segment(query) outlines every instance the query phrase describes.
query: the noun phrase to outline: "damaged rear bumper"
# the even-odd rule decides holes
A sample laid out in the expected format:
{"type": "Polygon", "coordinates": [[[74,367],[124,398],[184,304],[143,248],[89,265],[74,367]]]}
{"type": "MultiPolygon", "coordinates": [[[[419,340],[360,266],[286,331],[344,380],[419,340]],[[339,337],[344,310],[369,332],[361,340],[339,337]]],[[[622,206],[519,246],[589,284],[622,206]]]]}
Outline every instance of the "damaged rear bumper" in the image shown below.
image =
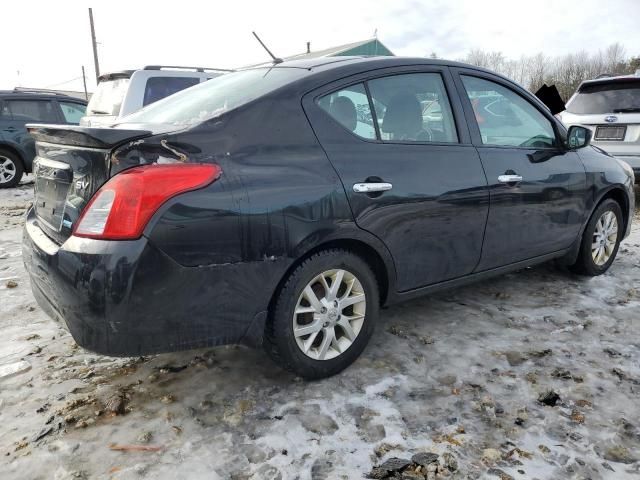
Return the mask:
{"type": "Polygon", "coordinates": [[[32,210],[28,214],[23,234],[23,259],[31,280],[32,289],[37,302],[50,317],[64,321],[73,337],[80,346],[97,353],[116,356],[132,356],[181,350],[233,343],[259,343],[263,330],[266,305],[238,294],[227,266],[184,267],[178,264],[143,237],[132,241],[109,241],[72,237],[60,246],[43,233],[32,210]]]}

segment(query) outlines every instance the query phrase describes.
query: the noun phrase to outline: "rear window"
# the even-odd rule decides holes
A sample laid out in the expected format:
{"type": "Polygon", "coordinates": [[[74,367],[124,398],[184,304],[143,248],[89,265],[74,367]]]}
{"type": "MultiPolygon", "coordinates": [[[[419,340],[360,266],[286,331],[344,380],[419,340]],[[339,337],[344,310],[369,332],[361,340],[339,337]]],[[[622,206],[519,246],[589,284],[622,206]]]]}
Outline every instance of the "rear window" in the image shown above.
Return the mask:
{"type": "Polygon", "coordinates": [[[175,93],[200,83],[200,78],[194,77],[152,77],[147,80],[143,100],[143,106],[148,105],[175,93]]]}
{"type": "Polygon", "coordinates": [[[126,92],[129,84],[129,78],[118,78],[110,80],[102,81],[98,84],[95,92],[92,96],[87,107],[87,111],[89,115],[118,115],[126,92]]]}
{"type": "Polygon", "coordinates": [[[126,117],[123,121],[127,123],[159,123],[179,125],[191,125],[202,122],[245,104],[284,85],[302,77],[308,71],[303,69],[282,67],[280,68],[265,68],[248,70],[222,75],[154,103],[126,117]]]}
{"type": "Polygon", "coordinates": [[[640,81],[619,82],[592,84],[583,85],[574,97],[567,105],[566,109],[571,113],[578,114],[598,114],[632,112],[640,112],[640,81]]]}

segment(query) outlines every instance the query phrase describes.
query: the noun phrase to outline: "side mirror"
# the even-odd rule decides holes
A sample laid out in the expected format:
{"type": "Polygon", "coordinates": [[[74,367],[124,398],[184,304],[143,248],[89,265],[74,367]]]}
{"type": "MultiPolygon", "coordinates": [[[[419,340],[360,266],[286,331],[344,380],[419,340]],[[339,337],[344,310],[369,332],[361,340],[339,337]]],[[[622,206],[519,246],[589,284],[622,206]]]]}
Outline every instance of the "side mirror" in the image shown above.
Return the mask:
{"type": "Polygon", "coordinates": [[[567,136],[567,146],[571,149],[577,149],[582,148],[588,146],[591,140],[592,134],[591,130],[581,126],[574,125],[569,128],[567,136]]]}

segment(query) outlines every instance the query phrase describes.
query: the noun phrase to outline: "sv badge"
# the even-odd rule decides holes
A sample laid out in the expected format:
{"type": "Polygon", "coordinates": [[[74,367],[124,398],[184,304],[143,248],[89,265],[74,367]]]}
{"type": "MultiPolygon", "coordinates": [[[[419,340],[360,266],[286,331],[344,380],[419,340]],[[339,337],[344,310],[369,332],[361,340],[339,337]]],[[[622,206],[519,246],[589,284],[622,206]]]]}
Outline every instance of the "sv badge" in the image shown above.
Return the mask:
{"type": "Polygon", "coordinates": [[[87,180],[78,180],[75,182],[75,186],[76,190],[82,190],[86,189],[89,185],[89,181],[87,180]]]}

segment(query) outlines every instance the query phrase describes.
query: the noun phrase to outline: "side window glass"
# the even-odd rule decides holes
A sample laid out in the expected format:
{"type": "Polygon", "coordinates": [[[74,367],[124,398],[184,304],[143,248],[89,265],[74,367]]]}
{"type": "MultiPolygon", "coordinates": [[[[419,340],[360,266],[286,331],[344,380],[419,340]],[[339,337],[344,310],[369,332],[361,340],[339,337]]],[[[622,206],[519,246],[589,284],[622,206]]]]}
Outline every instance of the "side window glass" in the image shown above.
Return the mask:
{"type": "Polygon", "coordinates": [[[7,100],[6,105],[14,120],[23,121],[32,121],[56,123],[58,120],[52,102],[44,100],[7,100]]]}
{"type": "Polygon", "coordinates": [[[80,120],[85,114],[86,107],[83,105],[75,103],[58,101],[66,122],[72,124],[79,124],[80,120]]]}
{"type": "Polygon", "coordinates": [[[541,148],[548,148],[555,146],[555,135],[551,122],[537,109],[525,99],[509,89],[491,81],[470,76],[462,76],[462,81],[474,111],[475,117],[480,130],[483,144],[490,145],[541,148]]]}
{"type": "Polygon", "coordinates": [[[143,106],[153,103],[168,96],[200,83],[200,78],[194,77],[152,77],[147,80],[143,100],[143,106]]]}
{"type": "Polygon", "coordinates": [[[413,73],[396,75],[372,80],[368,83],[383,141],[436,142],[459,142],[450,105],[441,75],[437,73],[413,73]]]}
{"type": "Polygon", "coordinates": [[[376,135],[371,111],[366,91],[363,84],[357,84],[321,97],[317,104],[330,115],[335,120],[348,130],[365,139],[376,139],[376,135]]]}

